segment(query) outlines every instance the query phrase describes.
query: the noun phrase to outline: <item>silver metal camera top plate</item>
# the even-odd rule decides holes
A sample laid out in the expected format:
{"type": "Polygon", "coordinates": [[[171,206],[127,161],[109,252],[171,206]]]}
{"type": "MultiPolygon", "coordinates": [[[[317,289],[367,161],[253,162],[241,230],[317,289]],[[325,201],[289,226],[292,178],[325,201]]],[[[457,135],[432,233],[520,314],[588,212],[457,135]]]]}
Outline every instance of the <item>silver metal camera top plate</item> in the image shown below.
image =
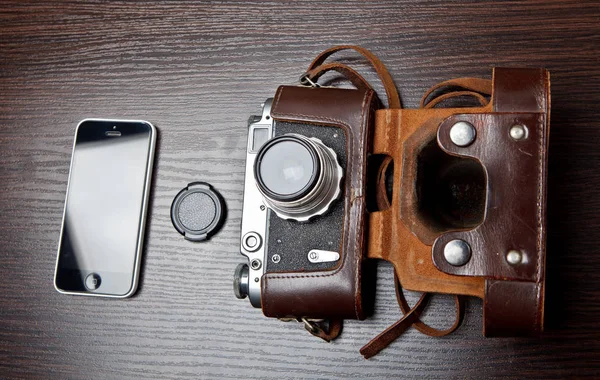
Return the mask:
{"type": "MultiPolygon", "coordinates": [[[[272,137],[273,129],[273,122],[270,115],[271,111],[272,97],[265,101],[260,120],[249,125],[245,174],[244,194],[242,215],[241,238],[240,245],[242,254],[247,257],[249,261],[258,260],[262,262],[266,260],[265,256],[267,241],[266,235],[269,210],[265,207],[262,195],[256,185],[254,178],[254,164],[257,153],[261,146],[272,137]],[[258,249],[248,246],[244,240],[248,236],[256,236],[257,234],[262,242],[258,249]]],[[[261,284],[266,265],[261,265],[255,269],[249,266],[249,282],[248,297],[252,306],[261,308],[261,284]]]]}

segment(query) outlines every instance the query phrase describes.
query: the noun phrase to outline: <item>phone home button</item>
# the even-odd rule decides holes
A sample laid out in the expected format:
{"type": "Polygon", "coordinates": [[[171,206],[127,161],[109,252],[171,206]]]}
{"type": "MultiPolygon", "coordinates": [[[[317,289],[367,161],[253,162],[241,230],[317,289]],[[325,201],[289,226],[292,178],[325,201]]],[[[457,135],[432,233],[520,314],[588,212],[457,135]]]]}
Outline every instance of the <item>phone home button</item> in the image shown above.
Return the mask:
{"type": "Polygon", "coordinates": [[[101,283],[101,278],[98,274],[94,273],[91,273],[86,277],[85,281],[85,285],[88,290],[95,290],[99,288],[101,283]]]}

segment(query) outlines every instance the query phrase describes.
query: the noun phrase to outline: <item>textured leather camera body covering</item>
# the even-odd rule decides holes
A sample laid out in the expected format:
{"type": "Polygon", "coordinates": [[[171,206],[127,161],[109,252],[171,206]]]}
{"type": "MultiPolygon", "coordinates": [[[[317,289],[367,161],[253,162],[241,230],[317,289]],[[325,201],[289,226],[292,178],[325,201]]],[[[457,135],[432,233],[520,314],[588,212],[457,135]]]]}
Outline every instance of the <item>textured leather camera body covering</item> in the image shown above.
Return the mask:
{"type": "Polygon", "coordinates": [[[494,72],[491,100],[487,106],[471,108],[386,109],[377,110],[372,153],[390,155],[394,161],[393,195],[390,209],[370,214],[368,257],[387,260],[392,263],[403,287],[415,291],[476,296],[484,299],[484,336],[513,336],[538,335],[543,329],[544,284],[545,276],[545,210],[550,104],[549,73],[543,69],[514,69],[496,68],[494,72]],[[447,155],[471,159],[479,163],[485,174],[484,214],[480,223],[472,228],[440,229],[421,216],[418,209],[419,191],[416,186],[419,163],[419,152],[432,141],[447,155]],[[470,260],[463,266],[451,266],[444,258],[444,245],[454,239],[462,239],[470,244],[472,252],[470,260]],[[449,132],[453,125],[461,121],[469,122],[476,129],[476,139],[465,148],[452,144],[449,132]],[[526,127],[526,138],[519,140],[512,138],[509,131],[515,124],[526,127]],[[508,262],[505,256],[509,250],[517,250],[523,254],[522,261],[516,265],[508,262]]]}
{"type": "Polygon", "coordinates": [[[344,174],[342,198],[336,202],[343,202],[343,223],[339,265],[325,270],[313,270],[309,268],[295,271],[267,273],[262,277],[261,300],[263,313],[268,317],[287,318],[308,318],[365,319],[365,313],[362,300],[362,268],[366,249],[367,223],[366,201],[365,196],[366,190],[367,160],[370,150],[375,110],[381,106],[374,90],[363,90],[293,86],[280,86],[275,96],[271,110],[271,116],[275,122],[309,124],[313,126],[336,127],[345,133],[346,145],[346,170],[344,174]]]}

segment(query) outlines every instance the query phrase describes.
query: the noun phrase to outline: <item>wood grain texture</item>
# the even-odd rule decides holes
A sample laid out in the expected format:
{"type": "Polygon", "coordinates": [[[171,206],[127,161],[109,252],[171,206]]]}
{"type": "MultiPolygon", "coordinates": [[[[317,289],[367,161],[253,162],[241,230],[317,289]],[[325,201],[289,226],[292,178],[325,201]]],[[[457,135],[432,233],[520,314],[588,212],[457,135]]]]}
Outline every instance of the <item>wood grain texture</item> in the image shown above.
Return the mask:
{"type": "MultiPolygon", "coordinates": [[[[541,378],[600,377],[600,146],[600,3],[596,1],[344,1],[87,2],[3,1],[0,9],[0,378],[99,378],[103,379],[256,378],[264,379],[329,378],[541,378]],[[360,44],[378,54],[396,79],[405,107],[416,107],[423,92],[438,81],[460,76],[490,77],[492,66],[548,67],[552,76],[552,113],[549,173],[546,334],[542,339],[486,339],[481,336],[482,302],[471,298],[464,326],[447,338],[430,338],[411,330],[374,359],[364,361],[357,350],[400,316],[393,294],[391,267],[379,265],[375,316],[363,322],[348,321],[341,337],[329,345],[307,334],[299,325],[264,318],[260,312],[232,295],[232,272],[242,258],[238,251],[247,119],[280,84],[293,84],[317,52],[340,43],[360,44]],[[77,122],[86,117],[138,118],[153,121],[160,131],[141,284],[137,295],[127,301],[65,296],[54,291],[52,281],[74,131],[77,122]],[[183,186],[194,180],[209,181],[224,195],[229,211],[225,227],[210,242],[198,244],[184,241],[172,227],[169,217],[170,201],[183,186]]],[[[453,301],[440,297],[430,308],[425,319],[440,327],[451,324],[453,301]]],[[[375,74],[355,59],[369,80],[375,81],[375,74]]]]}

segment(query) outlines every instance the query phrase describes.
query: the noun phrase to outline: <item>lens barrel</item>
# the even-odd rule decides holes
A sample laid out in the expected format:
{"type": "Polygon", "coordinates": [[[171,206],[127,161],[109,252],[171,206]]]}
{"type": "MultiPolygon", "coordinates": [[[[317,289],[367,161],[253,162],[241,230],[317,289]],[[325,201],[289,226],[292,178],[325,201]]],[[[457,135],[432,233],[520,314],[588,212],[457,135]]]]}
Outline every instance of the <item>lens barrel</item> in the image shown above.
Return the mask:
{"type": "Polygon", "coordinates": [[[319,139],[296,134],[287,134],[273,138],[262,146],[257,155],[254,165],[254,174],[257,186],[262,195],[267,206],[281,218],[302,221],[306,221],[315,216],[323,214],[328,210],[331,203],[338,198],[341,192],[340,186],[343,175],[343,171],[337,160],[337,156],[333,150],[322,143],[319,139]]]}

